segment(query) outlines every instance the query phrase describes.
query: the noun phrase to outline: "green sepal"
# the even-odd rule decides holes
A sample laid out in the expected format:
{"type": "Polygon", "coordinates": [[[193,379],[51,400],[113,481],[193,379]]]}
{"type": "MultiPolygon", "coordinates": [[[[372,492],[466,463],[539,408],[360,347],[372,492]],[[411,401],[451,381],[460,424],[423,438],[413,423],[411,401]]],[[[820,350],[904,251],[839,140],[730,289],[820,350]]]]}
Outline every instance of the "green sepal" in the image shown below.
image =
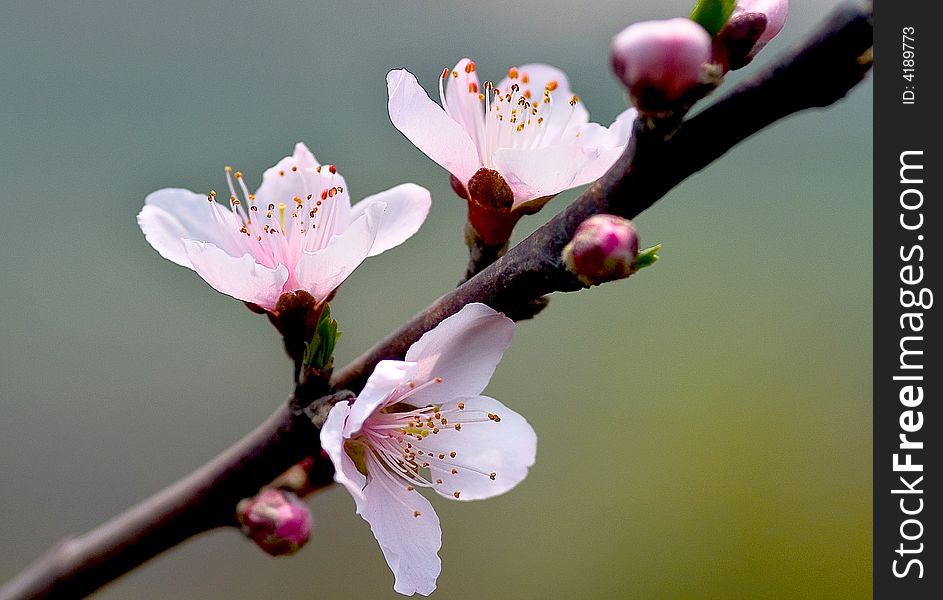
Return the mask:
{"type": "Polygon", "coordinates": [[[706,29],[711,36],[715,36],[728,22],[736,6],[736,0],[698,0],[691,12],[689,18],[706,29]]]}
{"type": "Polygon", "coordinates": [[[633,270],[637,271],[643,268],[648,267],[655,263],[660,258],[657,254],[661,249],[663,245],[659,244],[652,247],[641,250],[636,257],[633,263],[633,270]]]}
{"type": "Polygon", "coordinates": [[[306,346],[304,361],[305,366],[323,370],[333,368],[333,356],[336,343],[341,334],[338,330],[338,322],[331,318],[329,305],[325,304],[321,313],[311,341],[306,346]]]}

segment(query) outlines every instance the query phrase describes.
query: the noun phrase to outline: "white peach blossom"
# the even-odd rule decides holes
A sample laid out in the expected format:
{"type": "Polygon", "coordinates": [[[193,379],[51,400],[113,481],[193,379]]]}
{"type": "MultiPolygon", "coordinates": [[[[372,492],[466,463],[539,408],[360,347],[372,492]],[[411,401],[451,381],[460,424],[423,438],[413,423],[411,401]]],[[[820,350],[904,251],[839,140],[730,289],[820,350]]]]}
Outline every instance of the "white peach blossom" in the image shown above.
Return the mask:
{"type": "Polygon", "coordinates": [[[369,524],[395,577],[394,589],[401,594],[431,594],[442,565],[437,553],[442,543],[439,520],[430,502],[417,491],[425,487],[450,500],[480,500],[506,492],[523,480],[536,457],[536,434],[524,418],[494,399],[481,394],[511,340],[514,328],[513,321],[483,304],[474,303],[446,319],[411,346],[403,361],[387,360],[379,362],[356,401],[334,405],[321,431],[321,446],[335,465],[335,480],[346,487],[355,500],[357,511],[369,524]]]}
{"type": "Polygon", "coordinates": [[[351,206],[347,184],[333,165],[320,165],[305,145],[299,142],[292,154],[264,172],[262,185],[251,195],[241,172],[226,168],[229,197],[225,205],[217,201],[216,193],[199,194],[180,188],[165,188],[148,195],[137,220],[149,243],[166,259],[194,270],[217,291],[272,311],[282,293],[304,290],[320,302],[327,298],[363,260],[402,243],[418,230],[432,205],[428,190],[409,182],[367,198],[351,206]]]}
{"type": "Polygon", "coordinates": [[[589,116],[580,99],[572,92],[566,74],[546,64],[529,64],[509,69],[507,76],[495,85],[490,82],[479,83],[475,62],[464,57],[452,70],[444,69],[439,81],[440,106],[430,99],[413,74],[404,69],[393,70],[387,75],[389,115],[394,125],[417,147],[449,172],[467,190],[471,178],[482,168],[497,171],[512,189],[514,207],[594,181],[604,174],[626,148],[636,113],[633,109],[625,110],[609,128],[589,122],[589,116]]]}

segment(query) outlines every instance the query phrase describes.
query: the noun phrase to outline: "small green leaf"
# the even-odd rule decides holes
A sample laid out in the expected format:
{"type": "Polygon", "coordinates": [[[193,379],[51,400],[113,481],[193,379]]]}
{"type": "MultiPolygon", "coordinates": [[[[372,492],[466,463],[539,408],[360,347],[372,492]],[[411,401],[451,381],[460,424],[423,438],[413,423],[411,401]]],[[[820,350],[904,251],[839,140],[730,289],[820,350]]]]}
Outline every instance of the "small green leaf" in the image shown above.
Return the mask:
{"type": "Polygon", "coordinates": [[[715,36],[728,22],[736,6],[736,0],[698,0],[691,12],[689,18],[701,25],[706,29],[711,36],[715,36]]]}
{"type": "Polygon", "coordinates": [[[661,249],[663,245],[660,244],[646,249],[641,250],[636,257],[633,266],[634,270],[637,271],[643,268],[650,266],[656,262],[659,258],[657,254],[661,249]]]}

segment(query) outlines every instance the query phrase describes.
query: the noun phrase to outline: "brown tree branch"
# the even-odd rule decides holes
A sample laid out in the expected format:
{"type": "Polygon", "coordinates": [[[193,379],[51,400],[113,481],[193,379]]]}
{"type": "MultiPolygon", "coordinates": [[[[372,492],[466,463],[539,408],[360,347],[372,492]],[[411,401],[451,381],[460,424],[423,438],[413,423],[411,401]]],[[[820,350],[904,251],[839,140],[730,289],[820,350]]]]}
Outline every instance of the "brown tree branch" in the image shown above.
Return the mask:
{"type": "MultiPolygon", "coordinates": [[[[607,174],[560,214],[475,277],[439,299],[334,376],[335,388],[360,389],[378,360],[401,357],[414,340],[469,302],[483,302],[509,314],[549,292],[578,290],[584,286],[563,267],[559,253],[584,219],[601,211],[634,218],[686,178],[713,162],[735,145],[788,114],[837,102],[864,77],[870,67],[872,32],[870,10],[848,5],[836,11],[810,39],[778,63],[736,88],[700,114],[687,120],[675,134],[666,139],[661,131],[637,127],[632,146],[607,174]]],[[[217,527],[235,524],[233,515],[238,501],[254,493],[302,458],[318,453],[318,431],[294,400],[276,411],[265,423],[200,469],[88,534],[61,543],[0,590],[0,600],[83,597],[184,540],[217,527]]],[[[323,459],[315,470],[318,485],[329,485],[332,473],[330,462],[323,459]]]]}

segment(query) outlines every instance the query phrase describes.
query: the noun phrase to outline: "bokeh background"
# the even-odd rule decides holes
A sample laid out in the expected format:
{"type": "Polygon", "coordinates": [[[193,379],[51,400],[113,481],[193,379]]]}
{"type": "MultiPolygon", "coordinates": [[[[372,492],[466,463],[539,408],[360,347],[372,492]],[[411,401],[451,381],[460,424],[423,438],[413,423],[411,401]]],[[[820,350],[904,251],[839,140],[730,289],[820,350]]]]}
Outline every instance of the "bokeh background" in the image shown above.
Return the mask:
{"type": "MultiPolygon", "coordinates": [[[[145,194],[162,187],[224,188],[223,166],[231,162],[257,183],[263,171],[303,139],[323,162],[338,164],[356,199],[408,180],[432,189],[434,206],[425,227],[408,244],[369,261],[346,283],[332,307],[344,331],[337,358],[343,364],[455,283],[464,266],[463,204],[451,194],[446,175],[388,124],[384,77],[389,68],[408,66],[426,86],[464,54],[476,58],[482,78],[497,78],[512,64],[541,61],[563,67],[595,119],[607,123],[625,107],[624,95],[607,70],[610,36],[632,21],[686,14],[691,0],[616,2],[349,2],[280,1],[266,2],[5,1],[0,26],[0,558],[0,580],[8,579],[66,533],[82,533],[200,465],[267,416],[290,392],[290,368],[269,322],[207,287],[195,274],[158,257],[134,224],[145,194]]],[[[867,82],[836,107],[793,117],[750,139],[638,218],[643,244],[664,243],[661,262],[629,280],[554,299],[540,319],[522,324],[488,391],[526,415],[539,434],[538,462],[525,482],[508,495],[482,503],[434,502],[444,527],[438,598],[859,598],[871,594],[871,85],[867,82]]],[[[317,528],[311,545],[293,559],[270,559],[231,530],[205,535],[141,568],[100,593],[100,598],[393,598],[392,577],[346,491],[333,488],[311,499],[317,528]]],[[[783,52],[837,4],[831,0],[792,1],[787,29],[764,52],[760,64],[783,52]]],[[[522,224],[518,240],[576,196],[571,191],[522,224]]]]}

